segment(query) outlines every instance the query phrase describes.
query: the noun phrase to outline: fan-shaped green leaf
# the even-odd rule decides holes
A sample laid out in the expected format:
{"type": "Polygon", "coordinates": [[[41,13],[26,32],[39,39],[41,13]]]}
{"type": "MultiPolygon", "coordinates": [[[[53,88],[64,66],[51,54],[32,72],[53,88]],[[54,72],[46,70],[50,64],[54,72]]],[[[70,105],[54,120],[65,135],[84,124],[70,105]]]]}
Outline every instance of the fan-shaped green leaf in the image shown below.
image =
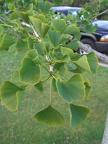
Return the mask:
{"type": "Polygon", "coordinates": [[[85,107],[81,106],[73,105],[75,104],[70,104],[71,120],[71,124],[73,128],[74,127],[84,120],[87,116],[89,112],[89,109],[85,107]]]}
{"type": "Polygon", "coordinates": [[[36,33],[37,31],[39,35],[43,38],[45,37],[49,29],[50,28],[48,24],[43,23],[40,19],[36,18],[35,18],[32,16],[29,17],[36,31],[36,33]]]}
{"type": "Polygon", "coordinates": [[[17,86],[11,82],[7,81],[5,81],[3,85],[1,87],[1,104],[6,106],[9,110],[14,111],[18,109],[18,105],[23,96],[24,93],[21,91],[25,90],[17,86]]]}
{"type": "Polygon", "coordinates": [[[45,47],[45,43],[41,43],[43,42],[39,43],[35,43],[34,46],[35,50],[36,49],[39,54],[45,54],[45,49],[46,51],[45,47]]]}
{"type": "Polygon", "coordinates": [[[32,59],[33,59],[37,56],[37,52],[34,48],[33,50],[31,50],[26,54],[32,59]]]}
{"type": "Polygon", "coordinates": [[[90,69],[92,73],[92,74],[96,74],[98,67],[98,59],[95,54],[95,53],[92,52],[88,54],[87,57],[88,62],[90,67],[90,69]]]}
{"type": "Polygon", "coordinates": [[[38,7],[41,11],[43,13],[47,14],[52,6],[53,6],[53,4],[47,1],[45,2],[38,2],[38,7]]]}
{"type": "Polygon", "coordinates": [[[17,71],[15,71],[11,79],[12,83],[13,83],[21,88],[25,89],[28,85],[29,84],[22,83],[20,80],[19,72],[17,71]]]}
{"type": "Polygon", "coordinates": [[[77,26],[73,25],[69,25],[65,28],[64,33],[73,35],[75,39],[76,38],[79,40],[81,36],[80,31],[80,30],[77,26]]]}
{"type": "Polygon", "coordinates": [[[51,43],[55,46],[57,46],[59,44],[59,40],[61,36],[61,33],[60,33],[56,31],[49,31],[48,33],[49,35],[49,39],[50,37],[51,43]]]}
{"type": "Polygon", "coordinates": [[[88,98],[90,94],[91,90],[91,87],[89,82],[88,81],[84,83],[86,88],[85,87],[86,93],[86,98],[88,98]]]}
{"type": "Polygon", "coordinates": [[[42,93],[43,89],[42,81],[41,81],[35,85],[33,86],[36,88],[40,91],[41,91],[42,93]]]}
{"type": "Polygon", "coordinates": [[[4,34],[0,43],[0,50],[7,50],[13,43],[14,45],[14,41],[12,37],[7,34],[4,34]]]}
{"type": "Polygon", "coordinates": [[[38,121],[43,123],[47,125],[54,126],[60,126],[64,124],[64,117],[56,110],[51,106],[49,106],[43,110],[39,112],[34,116],[38,121]]]}
{"type": "Polygon", "coordinates": [[[79,47],[78,40],[77,39],[73,39],[73,41],[72,39],[70,43],[69,41],[69,43],[64,45],[64,47],[70,48],[71,49],[77,51],[78,47],[79,47]]]}
{"type": "Polygon", "coordinates": [[[28,46],[26,42],[21,39],[20,38],[17,42],[16,47],[19,52],[27,52],[28,50],[28,46]]]}
{"type": "Polygon", "coordinates": [[[29,16],[27,12],[17,11],[17,14],[23,19],[24,19],[25,22],[29,23],[29,16]]]}
{"type": "Polygon", "coordinates": [[[77,60],[82,56],[77,53],[73,52],[73,50],[69,48],[65,47],[61,47],[61,51],[63,55],[68,55],[70,57],[72,61],[77,60]]]}
{"type": "Polygon", "coordinates": [[[55,92],[57,92],[56,81],[56,79],[54,78],[52,78],[52,85],[55,92]]]}
{"type": "Polygon", "coordinates": [[[57,82],[56,86],[57,85],[58,94],[59,92],[60,96],[62,96],[64,100],[67,100],[65,101],[70,102],[84,99],[85,95],[85,85],[84,85],[82,77],[78,74],[77,74],[73,76],[67,81],[59,80],[58,78],[57,82]]]}
{"type": "Polygon", "coordinates": [[[95,24],[96,25],[88,24],[86,25],[85,25],[84,29],[87,33],[91,33],[95,31],[97,29],[97,25],[95,24]]]}
{"type": "Polygon", "coordinates": [[[74,61],[74,64],[80,69],[86,70],[87,71],[91,73],[90,67],[88,62],[87,57],[88,56],[84,55],[83,56],[78,59],[80,60],[74,61]]]}
{"type": "Polygon", "coordinates": [[[20,70],[20,75],[21,81],[26,83],[30,83],[34,85],[39,82],[40,78],[40,66],[35,64],[30,58],[24,58],[21,69],[20,70]]]}
{"type": "Polygon", "coordinates": [[[58,31],[62,32],[66,26],[66,24],[65,20],[61,19],[54,19],[52,22],[52,24],[55,30],[58,31]]]}

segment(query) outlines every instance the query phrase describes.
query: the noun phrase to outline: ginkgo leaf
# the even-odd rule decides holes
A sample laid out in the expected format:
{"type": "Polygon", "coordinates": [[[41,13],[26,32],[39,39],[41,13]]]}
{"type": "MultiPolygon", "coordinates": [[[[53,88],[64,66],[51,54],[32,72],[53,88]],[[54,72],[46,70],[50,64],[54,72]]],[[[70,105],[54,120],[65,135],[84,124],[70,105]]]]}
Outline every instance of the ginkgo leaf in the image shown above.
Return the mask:
{"type": "Polygon", "coordinates": [[[0,50],[7,50],[10,46],[14,44],[14,42],[13,38],[9,36],[9,35],[5,33],[2,37],[2,39],[0,43],[0,50]]]}
{"type": "Polygon", "coordinates": [[[34,85],[34,87],[38,89],[38,90],[42,92],[43,91],[43,87],[42,82],[41,80],[40,82],[34,85]]]}
{"type": "Polygon", "coordinates": [[[86,82],[84,83],[86,88],[85,87],[86,93],[86,98],[88,98],[90,94],[91,90],[91,87],[89,82],[86,82]]]}
{"type": "Polygon", "coordinates": [[[11,79],[12,83],[13,83],[21,88],[25,88],[24,89],[28,86],[28,84],[22,83],[20,80],[20,76],[18,71],[15,71],[13,74],[11,79]]]}
{"type": "Polygon", "coordinates": [[[80,29],[76,26],[73,24],[74,25],[69,25],[65,28],[64,33],[74,35],[74,38],[77,38],[79,40],[81,36],[80,31],[80,29]]]}
{"type": "Polygon", "coordinates": [[[52,85],[55,92],[57,92],[56,81],[56,79],[54,77],[52,80],[52,85]]]}
{"type": "Polygon", "coordinates": [[[57,46],[59,44],[59,40],[61,36],[61,33],[56,31],[49,31],[48,33],[51,43],[55,46],[57,46]]]}
{"type": "Polygon", "coordinates": [[[58,31],[62,32],[66,26],[66,24],[65,20],[61,19],[55,19],[52,21],[52,25],[56,31],[58,31]]]}
{"type": "Polygon", "coordinates": [[[33,49],[31,50],[26,54],[32,59],[34,59],[37,55],[37,51],[35,49],[33,49]]]}
{"type": "Polygon", "coordinates": [[[24,94],[23,90],[25,90],[17,86],[11,82],[7,81],[5,81],[3,85],[1,87],[1,104],[4,105],[6,105],[4,106],[10,110],[10,111],[14,111],[18,109],[19,102],[20,102],[24,94]]]}
{"type": "Polygon", "coordinates": [[[28,46],[26,42],[21,39],[20,38],[17,42],[16,47],[19,52],[27,52],[28,50],[28,46]]]}
{"type": "Polygon", "coordinates": [[[44,23],[39,19],[32,16],[29,17],[36,31],[36,33],[37,31],[39,35],[43,38],[45,37],[49,29],[50,28],[48,24],[44,23]]]}
{"type": "Polygon", "coordinates": [[[39,82],[40,78],[40,66],[35,64],[30,58],[24,58],[21,69],[20,70],[20,75],[21,81],[26,83],[35,85],[35,84],[39,82]]]}
{"type": "Polygon", "coordinates": [[[95,54],[96,53],[92,52],[88,54],[87,57],[88,62],[90,67],[90,69],[92,73],[92,74],[96,74],[99,64],[98,66],[98,59],[95,54]]]}
{"type": "Polygon", "coordinates": [[[88,71],[90,74],[91,72],[90,68],[87,57],[88,56],[84,55],[81,57],[76,61],[74,61],[74,63],[78,68],[88,71]]]}
{"type": "Polygon", "coordinates": [[[72,127],[74,127],[84,120],[87,116],[89,112],[89,109],[85,107],[81,106],[73,105],[75,104],[70,104],[70,110],[71,114],[70,112],[71,116],[71,120],[70,118],[72,127]]]}
{"type": "Polygon", "coordinates": [[[64,45],[63,46],[71,49],[76,51],[77,50],[79,46],[78,41],[77,39],[72,39],[74,40],[70,40],[72,41],[64,45]]]}
{"type": "Polygon", "coordinates": [[[59,95],[63,97],[62,98],[68,102],[70,102],[84,99],[85,95],[85,87],[82,77],[78,74],[77,74],[73,76],[67,81],[64,81],[59,79],[57,80],[57,84],[56,84],[59,95]]]}
{"type": "Polygon", "coordinates": [[[52,6],[53,6],[53,4],[47,1],[43,2],[42,1],[38,1],[38,7],[41,11],[43,13],[47,14],[52,6]]]}
{"type": "Polygon", "coordinates": [[[48,107],[41,111],[37,113],[34,117],[34,119],[35,117],[38,121],[50,126],[59,126],[63,125],[65,121],[64,122],[64,117],[56,110],[50,105],[48,107]]]}

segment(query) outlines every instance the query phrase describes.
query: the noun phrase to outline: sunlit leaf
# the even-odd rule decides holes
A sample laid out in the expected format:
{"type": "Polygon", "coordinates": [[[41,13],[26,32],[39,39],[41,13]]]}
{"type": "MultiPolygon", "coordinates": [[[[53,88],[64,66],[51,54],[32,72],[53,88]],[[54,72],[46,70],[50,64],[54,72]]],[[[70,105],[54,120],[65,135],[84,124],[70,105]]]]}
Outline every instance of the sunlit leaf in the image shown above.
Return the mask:
{"type": "Polygon", "coordinates": [[[18,53],[16,46],[16,43],[14,43],[14,44],[10,46],[8,51],[14,54],[18,53]]]}
{"type": "Polygon", "coordinates": [[[41,43],[43,42],[39,43],[35,43],[34,46],[35,50],[36,49],[39,54],[44,54],[46,49],[45,48],[45,43],[41,43]]]}
{"type": "Polygon", "coordinates": [[[7,34],[4,34],[0,43],[0,50],[7,50],[13,43],[14,45],[14,41],[12,37],[7,34]]]}
{"type": "Polygon", "coordinates": [[[6,108],[7,107],[10,111],[14,111],[18,109],[18,107],[19,103],[22,98],[24,93],[21,91],[25,90],[17,86],[11,82],[7,81],[5,81],[3,85],[1,87],[1,103],[3,106],[4,104],[6,108]]]}
{"type": "Polygon", "coordinates": [[[30,58],[25,58],[23,61],[22,66],[20,70],[20,77],[22,82],[33,84],[33,85],[38,83],[40,79],[40,66],[35,64],[30,58]]]}
{"type": "Polygon", "coordinates": [[[73,76],[67,81],[59,80],[58,78],[57,82],[56,86],[57,84],[57,89],[60,96],[62,96],[62,98],[68,102],[70,102],[84,99],[85,95],[85,85],[84,85],[82,77],[78,74],[77,74],[73,76]]]}
{"type": "Polygon", "coordinates": [[[55,30],[62,32],[66,26],[66,24],[65,20],[61,19],[63,20],[59,19],[54,19],[52,22],[52,24],[55,30]]]}
{"type": "Polygon", "coordinates": [[[74,40],[70,40],[72,41],[64,45],[63,46],[71,49],[77,51],[78,47],[79,47],[78,40],[76,39],[72,39],[74,40]]]}
{"type": "Polygon", "coordinates": [[[60,33],[56,31],[50,31],[48,32],[50,40],[54,46],[57,46],[59,44],[59,40],[61,36],[61,33],[60,33]]]}
{"type": "Polygon", "coordinates": [[[21,88],[25,89],[28,85],[29,84],[22,83],[20,80],[20,76],[18,71],[15,71],[13,74],[11,79],[12,83],[13,83],[21,88]]]}
{"type": "Polygon", "coordinates": [[[78,59],[80,60],[74,61],[74,63],[78,68],[82,69],[91,73],[90,67],[88,62],[87,57],[88,56],[84,55],[83,56],[78,59]]]}
{"type": "Polygon", "coordinates": [[[29,58],[33,59],[37,56],[37,52],[34,48],[33,50],[31,50],[26,54],[30,57],[29,58]]]}
{"type": "Polygon", "coordinates": [[[28,46],[26,42],[21,39],[20,38],[17,42],[16,47],[19,52],[27,52],[28,50],[28,46]]]}
{"type": "Polygon", "coordinates": [[[39,112],[34,116],[38,121],[50,126],[60,126],[64,124],[64,117],[56,110],[51,106],[49,105],[48,107],[43,110],[39,112]]]}
{"type": "Polygon", "coordinates": [[[34,40],[29,37],[27,40],[28,48],[31,49],[33,48],[34,40]]]}
{"type": "Polygon", "coordinates": [[[61,47],[61,51],[63,55],[68,55],[72,61],[77,60],[82,56],[77,53],[73,52],[73,50],[69,48],[65,47],[61,47]]]}
{"type": "Polygon", "coordinates": [[[79,40],[81,36],[80,31],[80,30],[77,26],[73,25],[69,25],[65,28],[64,33],[69,34],[74,36],[74,38],[77,38],[79,40]]]}
{"type": "Polygon", "coordinates": [[[92,24],[88,24],[84,26],[84,28],[87,33],[91,33],[95,31],[97,29],[97,25],[95,25],[93,26],[92,24]]]}
{"type": "Polygon", "coordinates": [[[83,84],[85,84],[86,96],[86,98],[88,98],[90,94],[91,90],[90,82],[87,81],[83,84]]]}
{"type": "Polygon", "coordinates": [[[52,6],[53,6],[53,4],[47,1],[45,2],[39,1],[38,3],[38,7],[41,11],[43,13],[47,14],[52,6]]]}
{"type": "Polygon", "coordinates": [[[98,67],[98,59],[95,54],[95,53],[92,52],[88,54],[87,57],[88,62],[90,67],[90,69],[92,73],[92,74],[96,74],[98,67]]]}
{"type": "Polygon", "coordinates": [[[48,24],[44,23],[39,19],[35,18],[32,16],[29,17],[36,31],[36,33],[37,31],[39,35],[43,38],[45,37],[49,29],[50,28],[48,24]]]}
{"type": "Polygon", "coordinates": [[[73,105],[75,104],[70,104],[71,120],[71,124],[73,128],[74,127],[84,120],[87,116],[89,112],[89,109],[85,107],[81,106],[73,105]]]}
{"type": "Polygon", "coordinates": [[[52,80],[52,85],[55,92],[57,92],[56,81],[56,79],[54,77],[52,80]]]}

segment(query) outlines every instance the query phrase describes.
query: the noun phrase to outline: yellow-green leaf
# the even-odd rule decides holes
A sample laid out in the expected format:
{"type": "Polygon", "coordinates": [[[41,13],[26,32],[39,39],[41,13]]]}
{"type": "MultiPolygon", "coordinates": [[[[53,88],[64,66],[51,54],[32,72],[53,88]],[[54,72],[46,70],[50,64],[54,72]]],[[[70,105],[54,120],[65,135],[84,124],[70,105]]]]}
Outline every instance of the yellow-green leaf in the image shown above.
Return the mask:
{"type": "Polygon", "coordinates": [[[96,53],[92,52],[88,54],[87,53],[87,58],[90,68],[90,69],[92,73],[92,74],[96,74],[98,67],[98,59],[95,54],[96,53]]]}
{"type": "Polygon", "coordinates": [[[35,85],[35,84],[39,82],[40,78],[40,66],[35,64],[30,58],[24,58],[21,69],[20,70],[20,75],[21,81],[27,83],[35,85]]]}
{"type": "Polygon", "coordinates": [[[1,41],[0,46],[0,50],[5,50],[9,49],[9,48],[13,43],[14,45],[14,41],[12,37],[7,34],[4,34],[1,41]]]}
{"type": "Polygon", "coordinates": [[[3,85],[1,87],[1,104],[4,105],[6,105],[4,106],[10,110],[10,111],[14,111],[18,109],[18,107],[19,103],[22,98],[24,93],[23,92],[24,89],[21,88],[17,86],[11,82],[7,81],[5,81],[3,85]]]}
{"type": "Polygon", "coordinates": [[[43,38],[45,37],[49,29],[50,28],[48,24],[44,23],[39,19],[32,16],[29,17],[37,33],[43,38]]]}
{"type": "Polygon", "coordinates": [[[84,55],[81,57],[76,61],[74,61],[74,64],[80,69],[85,70],[91,73],[90,67],[88,61],[87,57],[88,56],[84,55]]]}
{"type": "Polygon", "coordinates": [[[62,32],[66,26],[66,24],[65,20],[61,19],[55,19],[52,21],[52,25],[56,31],[58,31],[62,32]]]}
{"type": "Polygon", "coordinates": [[[73,76],[67,81],[65,81],[58,79],[57,82],[56,86],[57,84],[57,89],[60,96],[62,96],[62,98],[68,102],[76,101],[84,99],[85,95],[85,87],[82,77],[78,74],[77,74],[73,76]]]}
{"type": "Polygon", "coordinates": [[[70,104],[71,120],[71,124],[73,128],[74,127],[84,120],[87,116],[89,112],[89,109],[85,107],[81,106],[73,105],[75,104],[70,104]]]}
{"type": "Polygon", "coordinates": [[[64,122],[64,117],[56,110],[51,106],[49,105],[48,107],[43,110],[39,112],[34,116],[38,121],[50,126],[59,126],[63,125],[65,121],[64,122]]]}

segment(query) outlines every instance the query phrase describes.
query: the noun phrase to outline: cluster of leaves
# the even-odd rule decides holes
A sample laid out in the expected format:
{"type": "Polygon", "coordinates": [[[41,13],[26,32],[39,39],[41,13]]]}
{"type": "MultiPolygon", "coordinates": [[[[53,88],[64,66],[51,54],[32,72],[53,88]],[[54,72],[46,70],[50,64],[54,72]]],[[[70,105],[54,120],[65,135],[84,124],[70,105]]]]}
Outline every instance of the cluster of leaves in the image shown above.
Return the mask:
{"type": "MultiPolygon", "coordinates": [[[[59,94],[62,99],[69,104],[70,118],[72,128],[78,124],[83,120],[84,120],[89,112],[88,108],[79,105],[80,102],[88,98],[91,88],[89,81],[82,77],[82,73],[87,71],[91,74],[95,74],[98,66],[98,62],[96,57],[94,53],[90,53],[86,55],[80,55],[76,52],[79,46],[78,42],[80,39],[80,33],[79,22],[77,18],[76,19],[69,15],[65,18],[62,14],[58,20],[54,16],[54,11],[50,10],[50,7],[54,5],[47,1],[42,1],[35,0],[27,1],[21,0],[23,1],[6,0],[7,12],[2,12],[0,19],[0,50],[7,50],[11,53],[16,54],[20,52],[25,54],[21,67],[19,71],[15,71],[10,81],[6,81],[2,84],[1,89],[1,104],[10,110],[13,111],[17,110],[20,102],[24,94],[24,92],[30,84],[40,91],[45,91],[43,86],[48,80],[50,83],[50,91],[49,93],[50,97],[50,101],[49,106],[43,110],[37,113],[34,117],[39,121],[45,124],[58,126],[64,124],[65,121],[63,116],[52,106],[52,89],[59,94]],[[67,22],[69,19],[73,23],[67,22]]],[[[55,4],[61,2],[61,0],[54,0],[55,4]]]]}

